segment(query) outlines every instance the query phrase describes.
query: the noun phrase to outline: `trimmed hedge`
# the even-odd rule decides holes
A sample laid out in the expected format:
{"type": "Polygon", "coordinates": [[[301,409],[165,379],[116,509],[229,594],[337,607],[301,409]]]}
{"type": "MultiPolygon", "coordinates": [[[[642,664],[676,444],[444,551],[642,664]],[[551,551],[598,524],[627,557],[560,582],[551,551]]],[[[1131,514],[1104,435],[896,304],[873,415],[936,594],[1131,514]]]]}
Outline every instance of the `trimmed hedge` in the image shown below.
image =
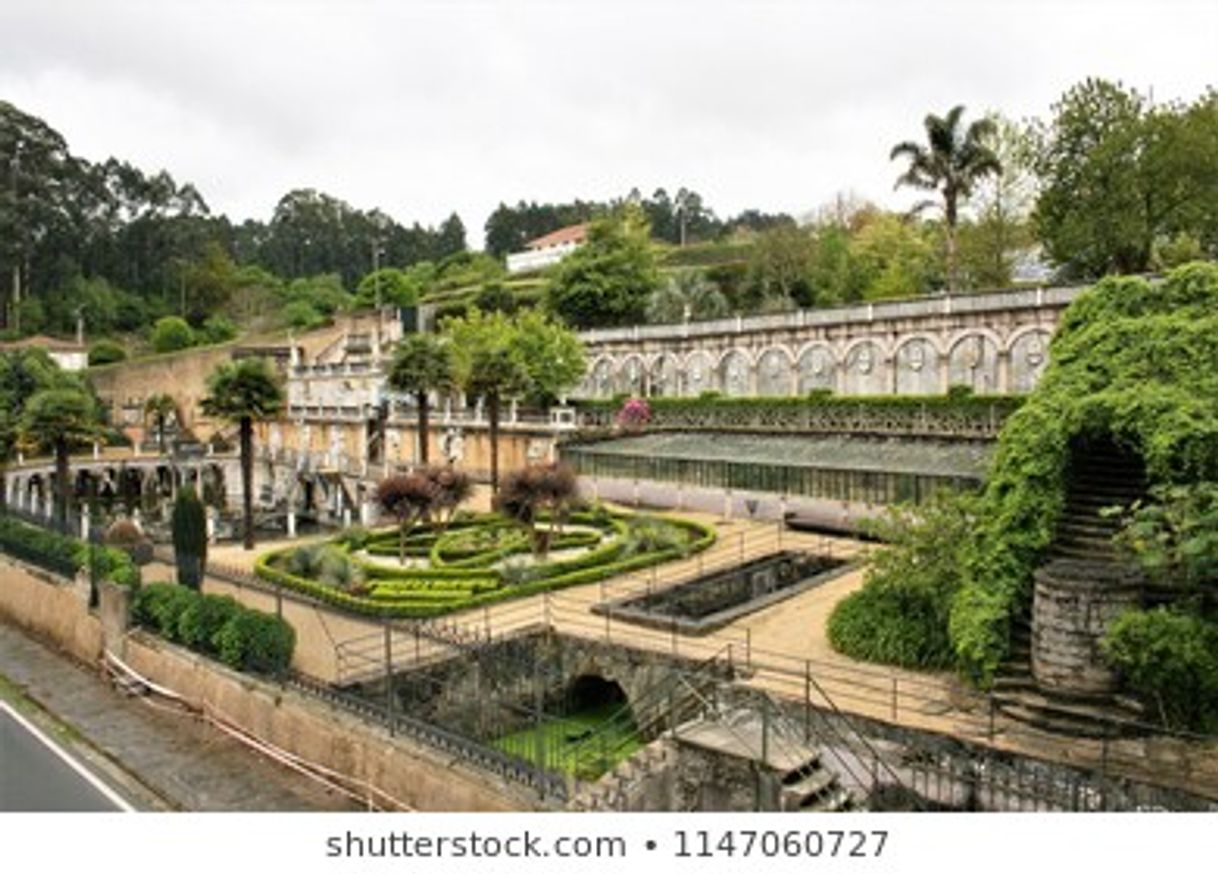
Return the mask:
{"type": "Polygon", "coordinates": [[[569,522],[609,528],[616,537],[598,548],[576,558],[525,568],[525,582],[508,585],[498,570],[444,567],[440,568],[387,568],[367,563],[367,595],[344,591],[284,571],[275,561],[285,554],[284,550],[262,554],[255,562],[255,573],[263,579],[347,611],[366,615],[426,618],[506,600],[603,580],[620,574],[691,555],[708,548],[717,539],[713,528],[691,520],[661,515],[657,517],[686,531],[689,539],[682,547],[621,557],[625,550],[626,518],[605,513],[575,513],[569,522]]]}
{"type": "Polygon", "coordinates": [[[229,667],[245,672],[275,675],[288,669],[295,643],[295,633],[292,627],[280,617],[247,608],[228,597],[205,595],[182,585],[159,583],[142,588],[134,600],[132,616],[135,622],[171,642],[180,643],[201,654],[218,658],[229,667]]]}
{"type": "Polygon", "coordinates": [[[139,567],[128,553],[115,547],[92,545],[62,534],[10,517],[0,516],[0,550],[29,563],[41,567],[58,575],[71,578],[81,569],[88,569],[98,580],[107,580],[132,589],[138,588],[141,577],[139,567]]]}

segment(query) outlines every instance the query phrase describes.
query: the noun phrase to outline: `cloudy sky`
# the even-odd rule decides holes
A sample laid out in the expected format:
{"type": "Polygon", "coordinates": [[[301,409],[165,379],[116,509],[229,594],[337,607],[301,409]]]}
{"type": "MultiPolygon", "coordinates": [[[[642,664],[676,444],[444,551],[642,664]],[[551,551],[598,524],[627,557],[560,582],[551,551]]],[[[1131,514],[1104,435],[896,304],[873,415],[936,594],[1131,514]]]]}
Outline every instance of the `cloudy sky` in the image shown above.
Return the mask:
{"type": "Polygon", "coordinates": [[[1119,79],[1159,99],[1192,98],[1217,81],[1218,3],[1208,0],[1006,2],[826,0],[759,2],[593,0],[476,2],[204,0],[115,0],[69,3],[52,0],[0,0],[0,96],[64,133],[73,152],[97,161],[112,154],[197,184],[215,213],[267,219],[280,195],[295,187],[316,187],[362,208],[379,207],[404,222],[436,223],[456,209],[478,245],[485,218],[499,201],[601,199],[661,186],[694,188],[722,217],[748,207],[805,214],[844,190],[896,207],[910,200],[891,189],[897,170],[886,154],[895,141],[920,136],[923,115],[963,102],[972,116],[993,108],[1015,118],[1043,115],[1065,88],[1089,75],[1119,79]]]}

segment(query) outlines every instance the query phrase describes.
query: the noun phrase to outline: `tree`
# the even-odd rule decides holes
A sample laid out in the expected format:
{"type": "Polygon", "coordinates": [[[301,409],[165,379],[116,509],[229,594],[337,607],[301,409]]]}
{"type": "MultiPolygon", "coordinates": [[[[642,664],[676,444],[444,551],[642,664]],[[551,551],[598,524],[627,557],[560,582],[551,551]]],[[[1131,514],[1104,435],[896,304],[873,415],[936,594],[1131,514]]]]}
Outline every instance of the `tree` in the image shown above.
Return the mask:
{"type": "Polygon", "coordinates": [[[410,529],[419,521],[430,515],[437,507],[439,492],[436,483],[421,470],[406,474],[396,474],[379,481],[376,492],[377,503],[384,511],[398,519],[399,535],[399,562],[405,564],[405,542],[410,529]]]}
{"type": "Polygon", "coordinates": [[[409,272],[394,268],[381,268],[365,275],[359,282],[354,305],[361,307],[371,307],[389,305],[397,307],[408,307],[416,304],[423,289],[421,283],[409,272]]]}
{"type": "Polygon", "coordinates": [[[634,324],[644,320],[647,299],[659,284],[659,275],[650,243],[646,219],[638,207],[625,206],[614,215],[591,223],[586,242],[558,264],[546,290],[546,307],[576,329],[634,324]]]}
{"type": "Polygon", "coordinates": [[[179,490],[173,507],[171,522],[175,561],[179,584],[195,590],[200,589],[206,567],[207,547],[206,510],[192,487],[186,486],[179,490]]]}
{"type": "Polygon", "coordinates": [[[452,348],[447,340],[432,334],[412,334],[403,338],[396,346],[387,376],[388,385],[396,391],[414,394],[418,412],[419,462],[426,466],[429,458],[429,396],[431,392],[449,392],[454,384],[452,348]]]}
{"type": "Polygon", "coordinates": [[[484,314],[474,308],[464,318],[450,319],[445,326],[445,332],[450,339],[454,360],[454,373],[457,384],[469,395],[484,398],[487,406],[491,455],[490,479],[493,492],[498,490],[498,443],[502,400],[524,393],[529,388],[529,374],[514,343],[516,332],[511,322],[502,313],[484,314]]]}
{"type": "Polygon", "coordinates": [[[66,528],[73,489],[69,466],[69,454],[72,449],[87,445],[102,436],[99,412],[94,398],[82,388],[44,388],[30,398],[23,411],[20,426],[22,441],[29,447],[47,449],[54,453],[57,490],[55,508],[55,518],[58,525],[66,528]]]}
{"type": "Polygon", "coordinates": [[[1037,233],[1053,261],[1074,277],[1090,277],[1112,272],[1142,272],[1149,268],[1155,241],[1184,232],[1197,236],[1206,251],[1218,253],[1218,94],[1210,92],[1191,105],[1153,104],[1139,92],[1105,80],[1089,79],[1071,88],[1054,107],[1053,119],[1036,130],[1035,168],[1043,180],[1034,216],[1037,233]]]}
{"type": "Polygon", "coordinates": [[[757,235],[749,263],[749,284],[754,307],[766,301],[782,301],[805,306],[813,305],[813,297],[809,279],[813,251],[812,238],[806,230],[795,226],[780,225],[757,235]]]}
{"type": "Polygon", "coordinates": [[[194,345],[194,333],[187,322],[182,318],[174,316],[167,316],[157,321],[150,336],[150,342],[154,350],[158,353],[166,353],[181,350],[194,345]]]}
{"type": "Polygon", "coordinates": [[[509,323],[509,347],[524,368],[526,379],[524,393],[531,402],[547,407],[565,398],[566,393],[580,381],[586,369],[586,358],[582,342],[572,330],[535,309],[518,312],[509,323]]]}
{"type": "Polygon", "coordinates": [[[1030,138],[1024,127],[997,114],[990,114],[994,128],[990,145],[1002,168],[1001,172],[979,179],[968,204],[975,219],[960,226],[960,258],[965,278],[970,287],[999,288],[1010,286],[1015,255],[1030,246],[1033,241],[1031,230],[1031,213],[1035,204],[1037,181],[1032,165],[1032,150],[1030,138]]]}
{"type": "Polygon", "coordinates": [[[169,415],[177,416],[177,406],[172,396],[164,393],[157,393],[148,397],[145,403],[143,412],[146,420],[151,418],[154,423],[157,436],[158,449],[162,454],[166,452],[165,437],[165,429],[169,415]]]}
{"type": "MultiPolygon", "coordinates": [[[[960,200],[967,198],[980,178],[1003,171],[1000,162],[986,141],[995,132],[991,119],[977,120],[961,131],[960,120],[965,107],[957,105],[943,117],[928,113],[924,121],[928,146],[909,141],[899,143],[891,149],[890,160],[907,157],[910,165],[898,179],[897,186],[905,185],[939,192],[942,198],[945,226],[948,270],[948,291],[954,291],[958,289],[956,232],[960,200]]],[[[932,205],[931,201],[923,201],[916,210],[932,205]]]]}
{"type": "Polygon", "coordinates": [[[246,550],[254,549],[253,488],[253,425],[255,421],[264,421],[280,415],[284,405],[284,393],[280,382],[267,361],[261,358],[246,358],[239,361],[220,364],[209,376],[207,382],[208,395],[202,399],[201,406],[205,414],[225,419],[238,425],[240,437],[240,456],[242,476],[244,525],[243,544],[246,550]]]}
{"type": "Polygon", "coordinates": [[[98,341],[89,348],[88,361],[89,366],[98,366],[123,361],[127,357],[125,348],[116,341],[103,339],[98,341]]]}
{"type": "Polygon", "coordinates": [[[495,509],[520,525],[528,534],[534,555],[542,559],[547,554],[556,526],[562,522],[578,494],[577,480],[572,470],[564,465],[552,463],[533,465],[511,472],[506,478],[502,489],[495,497],[495,509]],[[536,524],[541,513],[549,513],[549,525],[546,531],[539,530],[536,524]]]}
{"type": "Polygon", "coordinates": [[[648,298],[646,314],[648,322],[653,324],[676,323],[691,320],[715,319],[728,316],[729,306],[727,299],[719,290],[717,285],[706,278],[702,271],[687,268],[667,277],[664,283],[648,298]]]}
{"type": "Polygon", "coordinates": [[[432,482],[435,492],[433,507],[436,513],[444,513],[443,526],[447,528],[459,506],[469,500],[473,493],[473,482],[468,473],[448,465],[425,467],[422,472],[432,482]]]}

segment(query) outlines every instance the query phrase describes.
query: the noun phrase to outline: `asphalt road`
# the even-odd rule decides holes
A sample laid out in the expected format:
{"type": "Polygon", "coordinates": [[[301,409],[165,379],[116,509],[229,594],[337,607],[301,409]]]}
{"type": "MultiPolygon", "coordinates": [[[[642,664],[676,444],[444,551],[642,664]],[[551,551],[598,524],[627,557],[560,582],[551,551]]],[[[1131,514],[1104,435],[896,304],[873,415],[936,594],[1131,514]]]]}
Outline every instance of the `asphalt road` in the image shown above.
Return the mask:
{"type": "Polygon", "coordinates": [[[0,702],[0,811],[45,812],[70,811],[123,811],[131,808],[50,738],[4,702],[0,702]]]}

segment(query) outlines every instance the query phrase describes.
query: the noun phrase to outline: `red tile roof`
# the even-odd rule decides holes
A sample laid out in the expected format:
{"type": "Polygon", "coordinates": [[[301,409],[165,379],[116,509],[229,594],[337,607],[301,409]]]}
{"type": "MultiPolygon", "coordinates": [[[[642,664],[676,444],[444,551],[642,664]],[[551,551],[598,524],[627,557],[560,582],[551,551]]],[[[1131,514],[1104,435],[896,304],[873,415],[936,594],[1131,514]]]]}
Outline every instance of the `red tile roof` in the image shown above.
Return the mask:
{"type": "Polygon", "coordinates": [[[535,239],[528,241],[525,245],[527,249],[538,249],[547,248],[568,243],[582,243],[587,237],[588,223],[582,223],[561,228],[535,239]]]}

